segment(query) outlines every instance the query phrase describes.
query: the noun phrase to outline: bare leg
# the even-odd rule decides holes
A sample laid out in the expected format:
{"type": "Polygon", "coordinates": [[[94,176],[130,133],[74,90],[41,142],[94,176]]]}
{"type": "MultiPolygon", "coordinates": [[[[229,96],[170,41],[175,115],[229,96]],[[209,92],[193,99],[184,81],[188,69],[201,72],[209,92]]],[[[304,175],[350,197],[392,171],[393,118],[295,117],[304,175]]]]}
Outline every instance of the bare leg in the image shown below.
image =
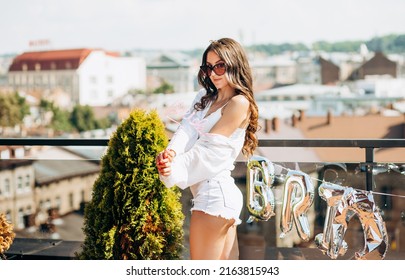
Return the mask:
{"type": "Polygon", "coordinates": [[[239,258],[239,250],[237,236],[237,227],[233,224],[228,230],[224,246],[224,248],[221,255],[221,259],[236,260],[240,259],[239,258]]]}
{"type": "MultiPolygon", "coordinates": [[[[212,216],[200,211],[193,211],[191,216],[190,227],[190,253],[191,259],[208,260],[222,259],[230,256],[229,247],[232,248],[230,244],[235,242],[228,241],[228,234],[230,228],[235,228],[235,229],[230,231],[235,233],[232,240],[234,241],[236,236],[236,227],[232,227],[234,220],[228,220],[220,217],[212,216]]],[[[229,240],[231,240],[233,236],[229,236],[229,240]]]]}

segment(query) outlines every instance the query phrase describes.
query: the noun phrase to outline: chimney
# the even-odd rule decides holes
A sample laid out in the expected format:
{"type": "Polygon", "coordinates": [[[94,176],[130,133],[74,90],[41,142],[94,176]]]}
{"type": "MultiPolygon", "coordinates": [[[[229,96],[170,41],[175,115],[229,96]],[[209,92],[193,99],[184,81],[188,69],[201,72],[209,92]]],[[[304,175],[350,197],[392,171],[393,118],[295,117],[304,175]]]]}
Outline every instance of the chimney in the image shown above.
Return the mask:
{"type": "Polygon", "coordinates": [[[403,130],[403,137],[405,140],[405,113],[403,114],[404,118],[404,123],[402,124],[403,130]]]}
{"type": "Polygon", "coordinates": [[[268,119],[266,119],[264,120],[265,124],[265,133],[270,133],[270,120],[268,119]]]}
{"type": "Polygon", "coordinates": [[[330,108],[327,113],[327,117],[326,124],[329,125],[331,124],[332,118],[332,111],[330,108]]]}
{"type": "Polygon", "coordinates": [[[298,118],[295,113],[294,115],[293,113],[292,117],[291,121],[292,119],[292,127],[296,127],[298,120],[298,118]]]}
{"type": "Polygon", "coordinates": [[[305,113],[304,110],[300,109],[302,110],[299,110],[299,121],[303,121],[305,117],[305,113]]]}
{"type": "Polygon", "coordinates": [[[272,122],[272,129],[277,132],[279,131],[279,118],[277,117],[273,117],[272,122]]]}

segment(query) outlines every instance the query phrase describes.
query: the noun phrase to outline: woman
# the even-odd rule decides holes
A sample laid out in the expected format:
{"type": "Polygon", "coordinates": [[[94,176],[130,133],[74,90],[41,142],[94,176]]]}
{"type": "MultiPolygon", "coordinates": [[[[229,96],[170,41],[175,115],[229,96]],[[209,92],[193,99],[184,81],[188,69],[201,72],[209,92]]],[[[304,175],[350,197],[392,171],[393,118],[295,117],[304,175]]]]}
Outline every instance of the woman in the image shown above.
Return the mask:
{"type": "Polygon", "coordinates": [[[231,176],[235,160],[241,151],[246,156],[251,156],[257,145],[257,139],[255,135],[258,125],[258,109],[253,96],[251,71],[246,54],[240,44],[231,38],[222,38],[211,43],[203,54],[198,80],[203,89],[199,91],[190,109],[186,114],[166,149],[157,156],[156,162],[161,180],[168,188],[176,185],[183,189],[190,187],[193,197],[193,204],[190,225],[190,259],[237,259],[239,255],[236,231],[236,225],[241,223],[239,217],[243,204],[243,197],[241,192],[231,176]]]}

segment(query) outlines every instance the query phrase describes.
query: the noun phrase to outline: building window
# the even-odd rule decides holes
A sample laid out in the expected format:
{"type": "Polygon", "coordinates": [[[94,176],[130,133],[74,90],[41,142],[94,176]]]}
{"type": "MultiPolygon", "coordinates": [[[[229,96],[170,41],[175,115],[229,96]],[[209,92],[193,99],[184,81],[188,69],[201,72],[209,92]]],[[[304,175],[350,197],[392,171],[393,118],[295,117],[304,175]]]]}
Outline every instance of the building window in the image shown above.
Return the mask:
{"type": "Polygon", "coordinates": [[[65,76],[64,79],[64,85],[66,86],[70,86],[72,83],[72,78],[69,76],[65,76]]]}
{"type": "Polygon", "coordinates": [[[10,186],[10,179],[8,178],[7,177],[4,181],[4,195],[10,195],[11,191],[10,186]]]}
{"type": "Polygon", "coordinates": [[[31,183],[30,180],[31,182],[30,175],[26,175],[25,186],[25,187],[28,191],[30,188],[31,183]]]}
{"type": "Polygon", "coordinates": [[[72,208],[73,210],[74,206],[74,200],[73,193],[70,193],[69,196],[69,204],[70,208],[72,208]]]}
{"type": "Polygon", "coordinates": [[[66,69],[71,69],[72,67],[71,62],[68,61],[68,63],[67,61],[65,65],[66,69]]]}
{"type": "Polygon", "coordinates": [[[108,98],[109,97],[113,97],[114,95],[114,91],[112,90],[108,90],[107,93],[108,98]]]}
{"type": "Polygon", "coordinates": [[[40,71],[41,70],[41,66],[40,63],[36,63],[35,65],[35,69],[36,71],[40,71]]]}
{"type": "Polygon", "coordinates": [[[56,79],[55,75],[50,75],[49,80],[50,85],[52,86],[56,84],[56,79]]]}
{"type": "Polygon", "coordinates": [[[6,219],[8,222],[12,222],[12,220],[11,211],[9,210],[7,210],[5,214],[6,215],[6,219]]]}
{"type": "Polygon", "coordinates": [[[90,76],[89,81],[91,82],[89,83],[96,84],[97,83],[97,79],[96,76],[90,76]]]}
{"type": "Polygon", "coordinates": [[[21,207],[18,211],[17,221],[18,227],[19,228],[24,228],[24,212],[22,208],[21,207]]]}
{"type": "Polygon", "coordinates": [[[51,200],[49,199],[47,199],[44,204],[45,209],[47,210],[51,209],[51,200]]]}
{"type": "Polygon", "coordinates": [[[43,83],[44,85],[48,84],[48,76],[43,76],[43,83]]]}
{"type": "Polygon", "coordinates": [[[29,70],[28,69],[28,65],[27,64],[23,64],[22,66],[22,70],[25,71],[29,70]]]}
{"type": "Polygon", "coordinates": [[[40,86],[42,83],[42,76],[37,76],[33,79],[35,80],[35,85],[40,86]]]}
{"type": "Polygon", "coordinates": [[[50,66],[51,70],[56,70],[56,63],[55,62],[51,62],[50,66]]]}
{"type": "Polygon", "coordinates": [[[24,148],[17,148],[13,150],[13,156],[16,158],[23,158],[24,156],[24,148]]]}
{"type": "Polygon", "coordinates": [[[111,76],[107,76],[107,80],[106,78],[107,82],[107,83],[112,84],[113,82],[113,77],[111,76]]]}
{"type": "Polygon", "coordinates": [[[18,176],[17,181],[17,192],[21,192],[23,188],[23,180],[22,176],[18,176]]]}
{"type": "Polygon", "coordinates": [[[55,200],[56,207],[59,211],[61,208],[61,206],[62,202],[60,197],[58,195],[55,200]]]}

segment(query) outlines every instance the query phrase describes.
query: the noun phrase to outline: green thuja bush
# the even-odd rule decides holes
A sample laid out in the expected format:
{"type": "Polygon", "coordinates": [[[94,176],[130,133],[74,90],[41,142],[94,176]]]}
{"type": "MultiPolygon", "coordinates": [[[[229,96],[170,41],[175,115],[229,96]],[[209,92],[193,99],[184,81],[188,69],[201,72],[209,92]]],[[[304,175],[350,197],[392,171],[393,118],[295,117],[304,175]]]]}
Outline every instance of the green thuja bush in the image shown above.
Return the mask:
{"type": "Polygon", "coordinates": [[[155,163],[156,154],[166,147],[168,140],[164,130],[164,126],[155,110],[148,113],[137,109],[120,125],[110,139],[107,151],[101,161],[101,171],[93,187],[92,199],[85,208],[83,231],[85,235],[82,251],[77,254],[79,259],[137,259],[141,260],[180,259],[183,246],[183,215],[180,202],[180,191],[176,188],[167,189],[160,181],[155,163]]]}

